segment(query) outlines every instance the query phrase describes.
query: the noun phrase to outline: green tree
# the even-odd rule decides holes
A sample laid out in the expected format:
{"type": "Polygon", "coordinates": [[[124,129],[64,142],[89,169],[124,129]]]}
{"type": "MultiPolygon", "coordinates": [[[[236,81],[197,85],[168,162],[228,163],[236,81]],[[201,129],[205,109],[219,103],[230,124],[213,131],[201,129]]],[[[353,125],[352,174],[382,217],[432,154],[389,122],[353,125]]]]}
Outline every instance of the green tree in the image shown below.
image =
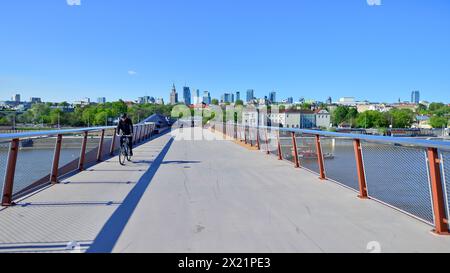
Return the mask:
{"type": "Polygon", "coordinates": [[[218,99],[212,99],[211,104],[215,105],[219,105],[219,103],[218,99]]]}
{"type": "Polygon", "coordinates": [[[388,120],[392,122],[392,126],[395,128],[410,128],[415,119],[415,115],[413,111],[409,109],[393,109],[389,111],[388,120]]]}
{"type": "Polygon", "coordinates": [[[332,113],[332,122],[334,125],[338,125],[345,121],[346,121],[348,115],[349,109],[349,107],[343,106],[338,106],[332,113]]]}
{"type": "Polygon", "coordinates": [[[449,119],[445,117],[434,116],[430,118],[429,123],[433,128],[438,128],[447,127],[449,123],[449,119]]]}
{"type": "Polygon", "coordinates": [[[243,106],[244,104],[243,100],[236,100],[235,105],[238,106],[238,105],[243,106]]]}

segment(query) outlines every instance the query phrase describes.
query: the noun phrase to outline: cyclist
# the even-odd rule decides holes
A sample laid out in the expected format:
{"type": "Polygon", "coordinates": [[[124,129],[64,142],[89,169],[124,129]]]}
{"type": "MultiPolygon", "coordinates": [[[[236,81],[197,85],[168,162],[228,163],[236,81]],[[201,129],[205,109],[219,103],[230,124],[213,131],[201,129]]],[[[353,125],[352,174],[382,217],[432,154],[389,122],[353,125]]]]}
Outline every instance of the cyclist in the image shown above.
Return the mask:
{"type": "Polygon", "coordinates": [[[129,145],[130,156],[133,156],[132,147],[132,142],[133,138],[132,136],[134,132],[133,128],[133,124],[130,118],[129,119],[126,113],[125,113],[121,115],[117,128],[117,134],[121,136],[120,139],[120,145],[122,145],[126,136],[130,140],[128,141],[129,145]]]}

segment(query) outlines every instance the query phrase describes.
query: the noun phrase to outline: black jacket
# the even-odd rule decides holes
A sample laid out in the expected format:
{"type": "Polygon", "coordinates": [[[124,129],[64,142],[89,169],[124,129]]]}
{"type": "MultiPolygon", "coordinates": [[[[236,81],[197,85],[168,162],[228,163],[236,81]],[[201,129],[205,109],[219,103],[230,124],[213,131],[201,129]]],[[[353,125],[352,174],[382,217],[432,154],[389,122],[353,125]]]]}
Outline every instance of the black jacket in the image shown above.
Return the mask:
{"type": "Polygon", "coordinates": [[[131,120],[132,119],[126,118],[125,121],[122,121],[122,119],[120,119],[117,127],[117,132],[119,135],[122,130],[123,135],[132,135],[133,133],[133,124],[131,120]]]}

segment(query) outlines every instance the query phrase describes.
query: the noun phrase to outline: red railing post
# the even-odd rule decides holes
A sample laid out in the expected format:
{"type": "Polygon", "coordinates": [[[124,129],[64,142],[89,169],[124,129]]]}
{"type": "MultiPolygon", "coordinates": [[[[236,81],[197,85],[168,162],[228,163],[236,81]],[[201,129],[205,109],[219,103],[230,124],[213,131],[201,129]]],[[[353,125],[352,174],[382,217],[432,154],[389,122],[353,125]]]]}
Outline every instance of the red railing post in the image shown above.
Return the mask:
{"type": "Polygon", "coordinates": [[[97,155],[97,162],[100,162],[102,159],[102,155],[104,139],[105,132],[104,128],[101,132],[101,136],[100,138],[98,150],[97,155]]]}
{"type": "Polygon", "coordinates": [[[248,126],[244,125],[244,143],[247,144],[247,127],[248,126]]]}
{"type": "Polygon", "coordinates": [[[430,175],[431,188],[433,205],[435,223],[435,227],[434,232],[440,235],[449,235],[448,219],[446,219],[446,213],[442,182],[441,177],[440,170],[440,166],[441,162],[439,158],[437,148],[428,148],[427,153],[430,175]]]}
{"type": "Polygon", "coordinates": [[[117,132],[117,128],[115,128],[113,134],[111,142],[110,151],[110,155],[113,156],[114,154],[116,141],[117,135],[116,137],[117,132]]]}
{"type": "Polygon", "coordinates": [[[257,131],[256,134],[257,134],[256,137],[256,145],[258,150],[261,150],[260,143],[260,134],[259,125],[256,130],[257,131]]]}
{"type": "Polygon", "coordinates": [[[19,139],[13,139],[11,142],[9,151],[6,171],[3,192],[2,202],[2,206],[9,206],[13,205],[12,198],[15,173],[17,159],[18,155],[19,147],[19,139]]]}
{"type": "Polygon", "coordinates": [[[266,132],[269,130],[265,129],[265,133],[266,145],[266,150],[267,148],[266,154],[270,154],[269,145],[268,133],[266,132]]]}
{"type": "Polygon", "coordinates": [[[319,171],[321,180],[325,180],[326,179],[324,165],[323,155],[321,145],[320,135],[316,135],[315,137],[316,141],[316,149],[318,160],[319,171]]]}
{"type": "Polygon", "coordinates": [[[354,150],[356,163],[358,179],[359,183],[360,193],[359,197],[362,199],[367,199],[368,197],[365,175],[364,164],[363,165],[362,155],[361,144],[359,139],[354,139],[353,144],[354,142],[354,150]]]}
{"type": "Polygon", "coordinates": [[[85,131],[84,134],[81,148],[79,164],[79,168],[78,166],[79,171],[83,171],[84,169],[85,155],[87,143],[88,133],[89,132],[85,131]]]}
{"type": "Polygon", "coordinates": [[[283,160],[281,145],[280,140],[280,132],[278,129],[277,138],[277,142],[278,158],[279,160],[283,160]]]}
{"type": "Polygon", "coordinates": [[[58,182],[58,174],[60,155],[62,143],[62,136],[60,133],[57,137],[55,147],[53,160],[51,176],[50,182],[53,184],[59,183],[58,182]]]}
{"type": "Polygon", "coordinates": [[[297,143],[296,139],[295,132],[293,132],[291,133],[292,137],[293,150],[293,154],[294,160],[295,168],[299,168],[300,166],[298,154],[297,143]]]}

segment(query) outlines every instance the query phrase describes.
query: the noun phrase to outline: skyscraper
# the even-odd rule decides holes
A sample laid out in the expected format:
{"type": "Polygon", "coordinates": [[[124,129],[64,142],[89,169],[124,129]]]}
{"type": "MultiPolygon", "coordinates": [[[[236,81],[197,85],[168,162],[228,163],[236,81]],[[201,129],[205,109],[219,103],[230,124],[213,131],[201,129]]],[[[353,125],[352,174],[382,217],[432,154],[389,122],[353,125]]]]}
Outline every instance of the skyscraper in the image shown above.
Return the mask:
{"type": "Polygon", "coordinates": [[[198,89],[196,89],[195,97],[195,101],[194,99],[195,104],[199,104],[201,103],[200,90],[198,89]]]}
{"type": "Polygon", "coordinates": [[[172,104],[173,105],[178,103],[178,93],[176,91],[175,85],[173,84],[172,90],[170,94],[170,104],[172,104]]]}
{"type": "Polygon", "coordinates": [[[190,88],[188,87],[183,87],[183,94],[184,104],[187,105],[191,105],[191,95],[190,88]]]}
{"type": "Polygon", "coordinates": [[[247,89],[247,96],[246,101],[249,102],[253,101],[254,99],[254,91],[253,89],[249,89],[248,91],[247,89]]]}
{"type": "Polygon", "coordinates": [[[101,97],[97,98],[97,103],[100,104],[105,104],[106,102],[106,98],[104,97],[101,97]]]}
{"type": "Polygon", "coordinates": [[[13,94],[12,101],[13,101],[17,103],[20,103],[21,102],[21,98],[20,94],[15,94],[14,96],[13,94]]]}
{"type": "Polygon", "coordinates": [[[420,100],[420,92],[418,91],[413,91],[411,95],[411,103],[419,104],[420,100]]]}
{"type": "Polygon", "coordinates": [[[203,98],[203,103],[207,104],[207,105],[211,104],[211,96],[209,91],[204,91],[203,98]]]}
{"type": "Polygon", "coordinates": [[[269,101],[272,103],[276,103],[276,92],[274,91],[272,92],[270,92],[269,97],[269,101]]]}
{"type": "Polygon", "coordinates": [[[223,103],[232,103],[234,99],[234,94],[230,93],[225,93],[222,95],[222,99],[221,99],[223,103]]]}
{"type": "Polygon", "coordinates": [[[240,91],[236,92],[236,98],[235,96],[236,101],[240,100],[240,92],[238,92],[240,91]]]}

